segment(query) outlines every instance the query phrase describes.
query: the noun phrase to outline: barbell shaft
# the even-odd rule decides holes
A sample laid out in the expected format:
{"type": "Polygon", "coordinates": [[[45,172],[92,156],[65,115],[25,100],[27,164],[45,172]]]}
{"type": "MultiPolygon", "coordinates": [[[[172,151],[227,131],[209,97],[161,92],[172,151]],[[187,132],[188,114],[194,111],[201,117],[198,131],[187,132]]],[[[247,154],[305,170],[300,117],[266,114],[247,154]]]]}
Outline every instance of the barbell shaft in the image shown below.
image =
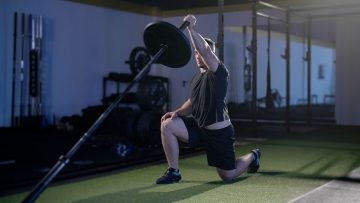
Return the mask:
{"type": "Polygon", "coordinates": [[[180,27],[178,28],[183,31],[185,28],[189,26],[190,22],[188,21],[184,21],[180,27]]]}

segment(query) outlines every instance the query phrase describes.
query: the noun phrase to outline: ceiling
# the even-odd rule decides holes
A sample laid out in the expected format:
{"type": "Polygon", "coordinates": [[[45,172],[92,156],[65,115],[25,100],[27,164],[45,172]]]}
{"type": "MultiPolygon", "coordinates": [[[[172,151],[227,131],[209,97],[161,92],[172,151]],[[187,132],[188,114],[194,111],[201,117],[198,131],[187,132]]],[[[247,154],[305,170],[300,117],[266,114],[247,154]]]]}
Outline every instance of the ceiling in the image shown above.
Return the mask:
{"type": "MultiPolygon", "coordinates": [[[[69,0],[69,1],[88,4],[98,6],[115,9],[123,10],[140,13],[154,15],[170,15],[175,12],[184,11],[194,10],[195,9],[210,12],[215,10],[218,6],[218,0],[100,0],[69,0]]],[[[249,0],[224,0],[224,6],[227,7],[237,7],[245,5],[249,3],[249,0]]]]}
{"type": "MultiPolygon", "coordinates": [[[[66,0],[68,1],[119,10],[153,16],[168,17],[185,15],[189,13],[197,14],[208,13],[215,13],[219,11],[219,2],[223,2],[224,4],[223,8],[224,12],[239,11],[251,11],[251,7],[253,0],[66,0]]],[[[313,15],[313,33],[314,37],[327,41],[334,41],[336,28],[334,15],[338,14],[349,13],[351,15],[360,13],[360,4],[359,0],[276,0],[261,0],[271,4],[276,5],[282,8],[290,8],[292,11],[305,16],[309,15],[313,15]],[[321,26],[317,26],[316,21],[320,21],[321,26]]],[[[265,7],[258,4],[258,9],[264,9],[265,7]]],[[[296,19],[292,18],[292,23],[296,23],[296,19]]],[[[260,25],[258,29],[262,29],[260,25]]],[[[274,31],[276,28],[274,25],[274,31]]],[[[299,34],[302,35],[301,31],[299,34]]]]}
{"type": "MultiPolygon", "coordinates": [[[[251,10],[251,3],[255,0],[67,0],[69,1],[97,6],[126,11],[147,14],[151,15],[166,16],[176,15],[182,12],[186,14],[190,12],[197,13],[218,12],[219,1],[224,3],[224,11],[251,10]]],[[[334,0],[260,0],[284,8],[288,7],[299,11],[300,12],[310,12],[312,13],[331,9],[328,8],[346,7],[353,10],[355,6],[359,12],[360,8],[359,0],[340,0],[342,1],[334,0]]],[[[257,7],[261,8],[261,4],[257,7]]]]}
{"type": "MultiPolygon", "coordinates": [[[[119,1],[137,4],[140,5],[144,5],[152,7],[156,7],[161,10],[169,10],[167,11],[173,10],[186,9],[190,9],[206,7],[216,7],[218,4],[218,0],[150,0],[152,1],[146,0],[117,0],[119,1]]],[[[228,0],[224,1],[225,6],[226,5],[233,5],[238,4],[247,3],[248,0],[228,0]]]]}

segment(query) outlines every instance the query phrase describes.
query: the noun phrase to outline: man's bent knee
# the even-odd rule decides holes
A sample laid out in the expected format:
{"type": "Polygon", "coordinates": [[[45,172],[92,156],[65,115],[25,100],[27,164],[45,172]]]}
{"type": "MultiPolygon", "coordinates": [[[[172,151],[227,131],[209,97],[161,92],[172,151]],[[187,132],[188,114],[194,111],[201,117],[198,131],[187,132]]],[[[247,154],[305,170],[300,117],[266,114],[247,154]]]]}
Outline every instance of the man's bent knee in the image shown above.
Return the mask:
{"type": "Polygon", "coordinates": [[[229,181],[233,180],[233,177],[228,175],[219,175],[222,180],[225,181],[229,181]]]}
{"type": "Polygon", "coordinates": [[[224,181],[230,181],[234,179],[235,178],[234,175],[234,171],[232,170],[226,170],[218,169],[217,172],[218,170],[218,174],[220,178],[224,181]]]}
{"type": "Polygon", "coordinates": [[[161,136],[165,136],[172,135],[176,136],[177,138],[184,142],[188,142],[188,133],[186,127],[182,121],[181,118],[176,118],[172,119],[168,118],[161,123],[161,136]]]}
{"type": "Polygon", "coordinates": [[[170,119],[167,119],[162,122],[161,123],[161,132],[167,131],[169,128],[169,124],[170,120],[169,122],[170,119]]]}
{"type": "Polygon", "coordinates": [[[168,119],[164,120],[161,124],[161,132],[171,132],[173,131],[174,121],[171,119],[168,119]]]}

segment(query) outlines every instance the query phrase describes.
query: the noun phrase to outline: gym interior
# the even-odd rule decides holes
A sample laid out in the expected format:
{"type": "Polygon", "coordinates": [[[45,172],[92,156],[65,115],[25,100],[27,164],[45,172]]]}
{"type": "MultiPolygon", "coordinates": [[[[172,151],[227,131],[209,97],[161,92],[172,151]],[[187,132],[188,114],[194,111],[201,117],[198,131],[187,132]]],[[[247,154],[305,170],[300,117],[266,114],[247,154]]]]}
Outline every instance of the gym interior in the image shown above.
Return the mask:
{"type": "Polygon", "coordinates": [[[102,1],[76,0],[0,0],[0,9],[0,108],[0,202],[196,202],[360,202],[360,94],[356,87],[360,86],[359,52],[360,42],[357,38],[360,34],[360,3],[356,0],[337,1],[333,0],[267,0],[201,0],[197,1],[179,0],[174,1],[108,0],[102,1]],[[216,41],[216,54],[227,66],[230,77],[226,99],[228,111],[235,130],[236,155],[241,155],[256,147],[262,150],[261,166],[257,174],[245,174],[231,181],[221,181],[212,167],[207,166],[206,155],[202,146],[194,147],[180,144],[180,165],[182,169],[183,180],[176,184],[158,186],[154,182],[167,166],[161,142],[160,119],[166,113],[180,107],[188,98],[192,77],[198,70],[190,44],[183,47],[182,40],[187,43],[188,35],[183,25],[183,17],[193,13],[197,19],[197,31],[216,41]],[[153,25],[161,25],[170,29],[152,31],[153,25]],[[174,37],[170,30],[180,37],[174,37]]]}

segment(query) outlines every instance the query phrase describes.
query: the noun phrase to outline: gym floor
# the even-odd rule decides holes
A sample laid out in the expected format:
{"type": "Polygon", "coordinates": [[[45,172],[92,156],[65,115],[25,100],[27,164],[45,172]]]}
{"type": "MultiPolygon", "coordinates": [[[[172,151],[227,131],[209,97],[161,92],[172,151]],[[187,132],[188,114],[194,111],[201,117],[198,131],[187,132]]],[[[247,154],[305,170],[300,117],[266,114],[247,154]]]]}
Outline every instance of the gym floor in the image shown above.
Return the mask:
{"type": "MultiPolygon", "coordinates": [[[[157,185],[153,183],[165,170],[167,165],[163,162],[150,164],[63,181],[58,181],[54,183],[42,193],[37,202],[176,202],[290,202],[340,202],[335,197],[340,197],[343,202],[355,202],[360,200],[360,169],[356,170],[360,165],[360,129],[356,127],[336,127],[298,128],[289,136],[273,136],[248,139],[242,136],[237,143],[237,155],[248,153],[252,148],[259,147],[262,151],[261,167],[257,174],[244,174],[234,181],[228,182],[220,181],[214,169],[206,165],[206,156],[202,153],[197,153],[191,156],[183,157],[180,161],[180,166],[183,178],[180,183],[169,185],[157,185]],[[338,195],[339,192],[347,195],[338,195]]],[[[0,196],[0,202],[21,202],[32,188],[20,188],[16,191],[0,196]]]]}

